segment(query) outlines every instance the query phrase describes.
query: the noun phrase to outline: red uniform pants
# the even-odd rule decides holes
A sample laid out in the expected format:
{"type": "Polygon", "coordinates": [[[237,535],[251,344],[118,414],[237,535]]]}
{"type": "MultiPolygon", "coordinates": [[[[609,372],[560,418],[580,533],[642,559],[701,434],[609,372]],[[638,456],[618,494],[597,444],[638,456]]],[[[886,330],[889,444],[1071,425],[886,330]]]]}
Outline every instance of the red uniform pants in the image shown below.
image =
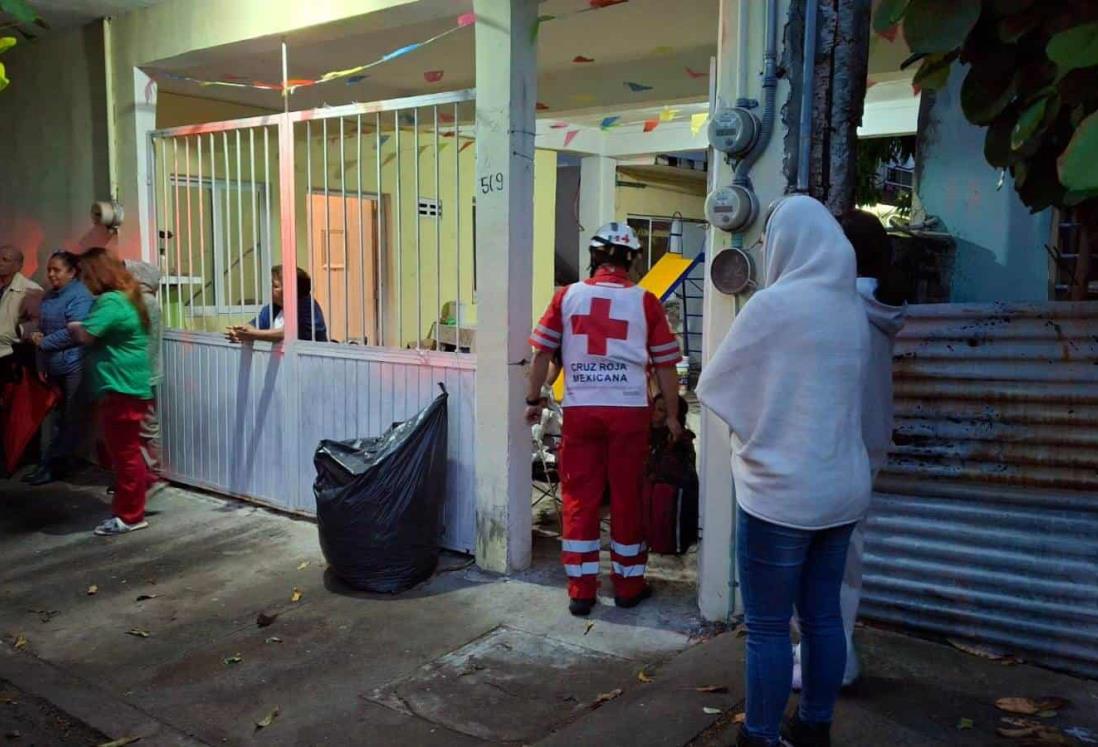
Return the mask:
{"type": "Polygon", "coordinates": [[[99,403],[102,433],[110,463],[115,475],[115,490],[112,511],[115,516],[128,524],[140,522],[144,517],[149,476],[149,471],[142,452],[141,427],[150,406],[150,401],[109,391],[99,403]]]}
{"type": "Polygon", "coordinates": [[[595,599],[598,587],[600,532],[600,507],[608,483],[611,497],[612,578],[616,597],[632,597],[644,591],[647,553],[642,501],[650,428],[650,408],[590,407],[568,407],[564,416],[560,459],[563,511],[562,559],[568,578],[569,596],[575,599],[595,599]]]}

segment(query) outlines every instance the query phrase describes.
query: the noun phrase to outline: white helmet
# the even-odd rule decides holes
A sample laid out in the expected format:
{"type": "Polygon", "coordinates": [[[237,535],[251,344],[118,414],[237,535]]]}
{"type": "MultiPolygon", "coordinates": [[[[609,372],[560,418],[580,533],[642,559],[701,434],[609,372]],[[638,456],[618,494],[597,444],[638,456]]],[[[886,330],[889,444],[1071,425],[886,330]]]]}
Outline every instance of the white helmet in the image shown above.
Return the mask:
{"type": "Polygon", "coordinates": [[[603,249],[613,247],[621,247],[631,251],[640,251],[642,246],[635,232],[628,224],[621,222],[611,222],[601,227],[591,239],[589,249],[603,249]]]}

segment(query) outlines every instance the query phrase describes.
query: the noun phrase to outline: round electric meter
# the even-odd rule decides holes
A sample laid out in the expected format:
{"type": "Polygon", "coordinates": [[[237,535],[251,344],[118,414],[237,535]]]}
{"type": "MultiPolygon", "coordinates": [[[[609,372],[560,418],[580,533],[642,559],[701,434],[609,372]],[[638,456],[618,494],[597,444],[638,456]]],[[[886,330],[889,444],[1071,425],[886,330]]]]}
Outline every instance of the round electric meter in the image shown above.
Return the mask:
{"type": "Polygon", "coordinates": [[[741,107],[719,108],[710,119],[708,126],[708,138],[712,147],[731,156],[741,156],[751,150],[758,138],[760,127],[759,119],[750,111],[741,107]]]}
{"type": "Polygon", "coordinates": [[[743,250],[736,248],[729,248],[721,251],[714,257],[710,270],[711,279],[714,287],[723,294],[730,295],[736,295],[744,292],[754,286],[753,273],[753,264],[749,256],[743,250]]]}
{"type": "Polygon", "coordinates": [[[735,232],[740,231],[751,225],[758,213],[758,199],[752,191],[740,185],[717,188],[707,196],[704,207],[706,220],[712,225],[726,232],[735,232]]]}

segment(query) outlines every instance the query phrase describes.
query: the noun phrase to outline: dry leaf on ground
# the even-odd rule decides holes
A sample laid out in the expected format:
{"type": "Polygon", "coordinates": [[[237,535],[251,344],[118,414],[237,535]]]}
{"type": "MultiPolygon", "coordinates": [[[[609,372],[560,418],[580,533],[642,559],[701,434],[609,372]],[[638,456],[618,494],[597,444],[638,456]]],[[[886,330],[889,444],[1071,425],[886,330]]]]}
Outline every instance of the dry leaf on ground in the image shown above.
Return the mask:
{"type": "Polygon", "coordinates": [[[745,723],[746,719],[746,714],[742,712],[736,714],[733,719],[733,724],[741,724],[745,723]]]}
{"type": "Polygon", "coordinates": [[[156,599],[160,595],[156,594],[144,594],[137,596],[135,601],[139,602],[156,599]]]}
{"type": "Polygon", "coordinates": [[[126,747],[126,746],[137,742],[141,740],[141,737],[135,737],[131,736],[118,739],[100,744],[98,747],[126,747]]]}
{"type": "Polygon", "coordinates": [[[132,628],[125,632],[129,635],[137,637],[146,638],[150,637],[151,633],[147,630],[136,628],[132,628]]]}
{"type": "Polygon", "coordinates": [[[303,561],[297,566],[297,570],[303,570],[307,568],[310,564],[310,561],[303,561]]]}
{"type": "Polygon", "coordinates": [[[17,634],[14,638],[12,643],[12,647],[17,650],[24,649],[28,644],[28,639],[22,634],[17,634]]]}
{"type": "Polygon", "coordinates": [[[638,680],[642,683],[648,684],[655,680],[642,669],[637,676],[638,680]]]}
{"type": "Polygon", "coordinates": [[[722,713],[722,710],[718,708],[708,707],[703,707],[703,712],[708,715],[718,715],[722,713]]]}
{"type": "Polygon", "coordinates": [[[98,594],[99,587],[94,584],[88,587],[86,592],[89,596],[98,594]]]}
{"type": "Polygon", "coordinates": [[[61,612],[57,610],[29,609],[28,612],[38,615],[42,623],[48,623],[54,617],[61,612]]]}
{"type": "Polygon", "coordinates": [[[1041,698],[1011,697],[998,698],[994,705],[1000,710],[1010,713],[1024,715],[1036,715],[1046,711],[1055,712],[1069,705],[1070,701],[1061,697],[1052,696],[1041,698]]]}
{"type": "Polygon", "coordinates": [[[695,688],[696,692],[707,694],[725,694],[729,692],[728,686],[716,685],[709,685],[707,686],[702,686],[695,688]]]}
{"type": "Polygon", "coordinates": [[[593,621],[588,621],[586,624],[584,633],[585,637],[593,628],[595,624],[593,621]]]}
{"type": "Polygon", "coordinates": [[[299,602],[303,596],[303,592],[297,587],[293,587],[292,593],[290,601],[294,603],[299,602]]]}
{"type": "Polygon", "coordinates": [[[269,614],[261,611],[257,616],[256,621],[257,627],[262,628],[268,627],[276,621],[278,614],[274,613],[269,614]]]}
{"type": "Polygon", "coordinates": [[[622,695],[623,691],[620,687],[609,692],[600,694],[591,705],[592,710],[596,709],[622,695]]]}
{"type": "Polygon", "coordinates": [[[266,639],[264,643],[271,644],[278,643],[282,643],[282,638],[275,636],[271,636],[266,639]]]}
{"type": "Polygon", "coordinates": [[[222,660],[225,665],[232,665],[242,663],[243,659],[241,654],[238,653],[231,656],[227,657],[222,660]]]}
{"type": "Polygon", "coordinates": [[[259,730],[271,726],[280,713],[279,708],[275,707],[262,719],[255,722],[256,730],[259,730]]]}
{"type": "Polygon", "coordinates": [[[946,640],[951,646],[965,653],[982,658],[997,661],[1013,658],[1007,653],[994,647],[983,644],[972,643],[953,638],[950,638],[946,640]]]}

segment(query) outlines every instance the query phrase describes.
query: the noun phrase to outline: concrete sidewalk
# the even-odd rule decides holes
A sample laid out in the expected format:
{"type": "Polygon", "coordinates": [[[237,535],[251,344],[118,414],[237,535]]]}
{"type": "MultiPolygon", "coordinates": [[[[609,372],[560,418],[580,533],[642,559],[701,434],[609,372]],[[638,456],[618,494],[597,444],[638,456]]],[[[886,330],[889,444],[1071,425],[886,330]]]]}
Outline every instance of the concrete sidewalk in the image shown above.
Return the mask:
{"type": "MultiPolygon", "coordinates": [[[[0,680],[11,694],[0,702],[0,736],[19,728],[19,744],[63,744],[35,714],[61,712],[70,735],[142,736],[141,745],[454,745],[477,744],[717,745],[732,743],[735,714],[742,710],[743,639],[732,633],[709,638],[712,629],[698,621],[692,588],[674,562],[656,562],[655,599],[633,611],[601,603],[589,622],[568,616],[555,542],[539,541],[534,570],[508,579],[482,574],[460,556],[446,556],[437,576],[406,594],[393,596],[352,593],[326,573],[315,525],[248,506],[172,488],[152,500],[149,530],[111,540],[93,537],[89,531],[108,509],[101,485],[28,487],[0,481],[0,680]],[[256,627],[259,611],[278,616],[268,628],[256,627]]],[[[868,675],[860,689],[841,700],[836,728],[836,745],[956,745],[1010,744],[996,736],[996,697],[1059,695],[1073,702],[1050,722],[1098,744],[1098,686],[1030,667],[1009,667],[904,636],[865,629],[860,636],[868,675]],[[957,729],[961,719],[972,719],[972,729],[957,729]]]]}

